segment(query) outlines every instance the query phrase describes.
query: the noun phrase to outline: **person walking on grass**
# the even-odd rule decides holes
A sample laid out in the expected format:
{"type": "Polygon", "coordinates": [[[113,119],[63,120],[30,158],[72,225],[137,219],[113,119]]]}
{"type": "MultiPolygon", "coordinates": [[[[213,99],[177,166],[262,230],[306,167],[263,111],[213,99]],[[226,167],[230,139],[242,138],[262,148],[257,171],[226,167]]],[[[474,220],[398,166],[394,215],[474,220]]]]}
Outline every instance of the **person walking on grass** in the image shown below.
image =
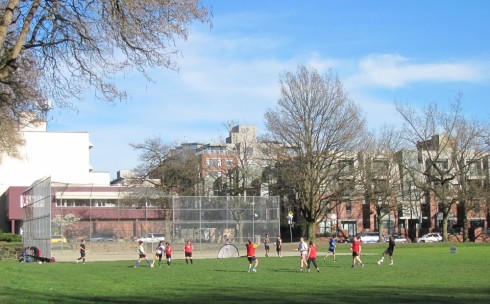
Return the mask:
{"type": "Polygon", "coordinates": [[[193,250],[193,246],[189,239],[187,241],[183,248],[186,261],[186,264],[190,263],[189,262],[189,260],[192,265],[193,263],[192,254],[193,250]]]}
{"type": "Polygon", "coordinates": [[[278,257],[282,257],[282,240],[280,236],[278,236],[276,240],[275,246],[276,244],[276,250],[278,257]]]}
{"type": "Polygon", "coordinates": [[[152,264],[154,267],[155,262],[157,259],[158,258],[159,263],[159,267],[161,267],[161,262],[163,254],[165,248],[163,242],[164,241],[160,241],[157,247],[156,251],[152,264]]]}
{"type": "Polygon", "coordinates": [[[165,249],[165,254],[166,258],[167,266],[170,267],[172,255],[172,249],[173,251],[171,244],[168,242],[166,242],[165,249]]]}
{"type": "Polygon", "coordinates": [[[364,267],[364,263],[362,262],[360,258],[361,252],[361,242],[354,235],[353,241],[351,246],[352,256],[352,268],[353,268],[357,265],[355,264],[359,264],[363,267],[364,267]]]}
{"type": "Polygon", "coordinates": [[[151,267],[152,265],[148,259],[144,247],[144,242],[140,240],[139,242],[138,240],[138,249],[139,257],[137,261],[135,262],[134,267],[135,268],[136,268],[140,265],[139,264],[143,259],[146,260],[147,264],[151,267]]]}
{"type": "Polygon", "coordinates": [[[300,271],[304,270],[303,269],[303,266],[307,267],[307,260],[308,246],[303,237],[301,237],[298,246],[297,250],[300,251],[300,271]]]}
{"type": "Polygon", "coordinates": [[[86,240],[82,239],[80,245],[79,244],[80,253],[80,257],[76,260],[77,264],[81,259],[82,261],[82,263],[85,264],[86,254],[86,248],[85,241],[86,240]]]}
{"type": "Polygon", "coordinates": [[[310,264],[312,263],[317,271],[318,272],[320,272],[320,270],[316,262],[317,253],[317,249],[316,245],[314,245],[313,241],[310,241],[309,244],[308,251],[307,270],[309,274],[310,272],[310,264]]]}
{"type": "Polygon", "coordinates": [[[259,262],[255,255],[255,249],[260,245],[258,244],[253,244],[252,240],[249,239],[246,244],[247,253],[247,257],[249,264],[248,268],[248,272],[252,271],[255,272],[257,271],[257,267],[259,262]],[[252,264],[254,264],[253,268],[252,269],[252,264]]]}
{"type": "Polygon", "coordinates": [[[264,242],[265,252],[265,257],[268,257],[270,249],[270,242],[269,235],[267,234],[265,234],[264,242]]]}
{"type": "Polygon", "coordinates": [[[388,244],[388,248],[382,253],[382,257],[381,258],[377,263],[379,265],[384,262],[385,255],[389,255],[390,257],[390,266],[393,266],[393,256],[395,248],[395,241],[394,241],[392,236],[390,236],[389,239],[388,244]]]}
{"type": "Polygon", "coordinates": [[[329,240],[329,248],[327,253],[325,257],[324,256],[324,261],[326,261],[326,258],[331,255],[333,255],[333,261],[336,262],[336,244],[337,240],[335,236],[329,240]]]}

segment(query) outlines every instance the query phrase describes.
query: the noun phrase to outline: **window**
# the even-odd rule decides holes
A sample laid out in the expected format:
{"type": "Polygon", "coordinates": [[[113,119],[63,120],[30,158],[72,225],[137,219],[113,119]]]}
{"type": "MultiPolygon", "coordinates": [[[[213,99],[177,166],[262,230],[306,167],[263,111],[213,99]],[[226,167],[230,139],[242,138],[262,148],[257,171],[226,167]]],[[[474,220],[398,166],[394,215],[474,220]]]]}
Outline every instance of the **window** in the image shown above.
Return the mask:
{"type": "Polygon", "coordinates": [[[206,160],[208,166],[221,166],[221,159],[217,158],[210,158],[206,160]]]}
{"type": "Polygon", "coordinates": [[[346,214],[350,214],[348,215],[352,214],[352,203],[353,202],[349,201],[345,203],[346,207],[346,214]]]}
{"type": "Polygon", "coordinates": [[[482,176],[482,165],[480,161],[472,161],[468,163],[469,167],[469,176],[472,177],[477,177],[482,176]]]}
{"type": "Polygon", "coordinates": [[[354,161],[352,160],[340,160],[338,164],[338,169],[340,176],[352,176],[354,173],[354,161]]]}
{"type": "Polygon", "coordinates": [[[372,166],[374,171],[376,175],[387,175],[389,164],[387,160],[375,159],[377,160],[373,160],[372,166]]]}

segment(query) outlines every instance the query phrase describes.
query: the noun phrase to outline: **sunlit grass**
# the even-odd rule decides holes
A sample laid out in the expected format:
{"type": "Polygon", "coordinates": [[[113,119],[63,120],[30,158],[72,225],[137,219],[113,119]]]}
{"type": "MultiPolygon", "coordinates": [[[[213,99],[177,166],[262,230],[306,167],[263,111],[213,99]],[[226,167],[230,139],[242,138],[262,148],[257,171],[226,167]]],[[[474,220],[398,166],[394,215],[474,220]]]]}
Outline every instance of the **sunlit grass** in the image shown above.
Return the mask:
{"type": "Polygon", "coordinates": [[[257,273],[247,273],[248,261],[244,258],[222,260],[212,259],[195,260],[193,265],[187,265],[183,259],[175,259],[169,268],[164,265],[151,269],[144,263],[137,269],[132,268],[134,261],[90,262],[86,264],[66,263],[39,264],[35,263],[0,262],[0,303],[240,303],[244,302],[279,303],[471,303],[490,303],[490,285],[487,279],[490,268],[490,244],[456,244],[457,253],[451,253],[449,248],[454,244],[422,244],[397,245],[395,253],[395,264],[392,268],[387,261],[379,267],[376,263],[387,244],[365,245],[362,259],[367,266],[352,269],[348,245],[340,245],[336,264],[330,259],[325,262],[319,257],[320,272],[299,272],[299,259],[296,255],[282,258],[273,257],[265,258],[262,252],[257,253],[260,262],[257,273]]]}

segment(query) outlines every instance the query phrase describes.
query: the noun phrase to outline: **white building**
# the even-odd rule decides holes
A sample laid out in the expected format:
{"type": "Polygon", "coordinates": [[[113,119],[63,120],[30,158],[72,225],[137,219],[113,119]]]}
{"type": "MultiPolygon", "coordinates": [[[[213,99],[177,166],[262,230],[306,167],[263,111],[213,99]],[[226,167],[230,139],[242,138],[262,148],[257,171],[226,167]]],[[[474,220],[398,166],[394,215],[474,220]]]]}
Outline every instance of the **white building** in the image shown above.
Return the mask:
{"type": "Polygon", "coordinates": [[[11,186],[30,186],[34,181],[50,175],[53,182],[60,182],[74,184],[87,184],[95,186],[109,186],[110,182],[110,172],[93,172],[89,162],[89,152],[93,145],[90,142],[88,132],[53,132],[47,131],[47,125],[44,120],[35,124],[31,124],[19,130],[26,143],[19,148],[20,158],[15,158],[5,155],[0,163],[0,196],[11,186]]]}

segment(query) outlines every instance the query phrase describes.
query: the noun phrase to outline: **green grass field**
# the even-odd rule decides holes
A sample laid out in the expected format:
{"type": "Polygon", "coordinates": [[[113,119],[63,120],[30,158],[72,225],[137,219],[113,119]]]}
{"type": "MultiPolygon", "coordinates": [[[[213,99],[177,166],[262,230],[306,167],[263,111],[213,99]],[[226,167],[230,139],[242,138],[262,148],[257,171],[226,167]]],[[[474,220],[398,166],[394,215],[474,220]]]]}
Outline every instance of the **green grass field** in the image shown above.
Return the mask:
{"type": "Polygon", "coordinates": [[[213,259],[195,260],[193,265],[186,265],[184,259],[175,259],[170,267],[150,268],[144,263],[137,269],[133,269],[134,261],[88,262],[84,265],[75,263],[61,263],[43,264],[0,261],[0,303],[197,303],[406,303],[490,303],[490,244],[398,244],[395,251],[395,265],[391,268],[387,259],[380,267],[376,263],[387,244],[364,245],[362,258],[366,266],[352,269],[348,244],[340,244],[337,261],[318,259],[321,272],[299,272],[299,259],[296,255],[282,258],[273,257],[265,258],[262,251],[258,251],[259,265],[257,273],[247,273],[248,262],[245,258],[221,260],[213,259]],[[450,246],[457,246],[457,253],[450,253],[450,246]]]}

